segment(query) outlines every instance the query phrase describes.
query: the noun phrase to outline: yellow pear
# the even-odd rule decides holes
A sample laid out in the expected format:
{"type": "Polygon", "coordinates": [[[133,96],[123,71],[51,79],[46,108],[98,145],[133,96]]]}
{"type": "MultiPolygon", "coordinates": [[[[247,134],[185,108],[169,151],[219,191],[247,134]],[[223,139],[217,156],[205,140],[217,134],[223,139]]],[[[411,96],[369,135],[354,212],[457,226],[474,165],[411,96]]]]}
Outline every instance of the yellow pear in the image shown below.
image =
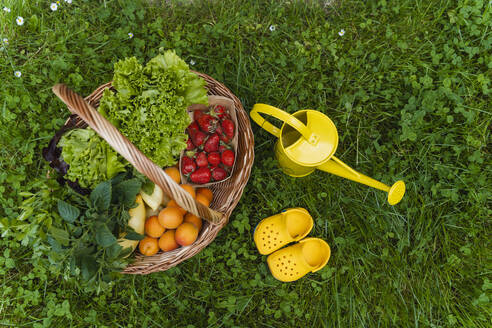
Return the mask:
{"type": "MultiPolygon", "coordinates": [[[[138,233],[143,235],[145,228],[146,211],[142,196],[137,195],[136,199],[137,207],[130,209],[129,212],[130,218],[128,222],[128,226],[134,229],[138,233]]],[[[131,248],[133,253],[136,248],[139,242],[138,240],[132,240],[124,239],[125,234],[121,234],[118,240],[118,244],[124,248],[131,248]]],[[[127,255],[128,257],[131,253],[127,255]]]]}
{"type": "Polygon", "coordinates": [[[145,203],[153,210],[157,210],[160,205],[162,204],[164,197],[163,198],[164,195],[162,190],[159,186],[155,185],[153,193],[151,195],[147,194],[142,190],[141,189],[140,193],[145,203]]]}

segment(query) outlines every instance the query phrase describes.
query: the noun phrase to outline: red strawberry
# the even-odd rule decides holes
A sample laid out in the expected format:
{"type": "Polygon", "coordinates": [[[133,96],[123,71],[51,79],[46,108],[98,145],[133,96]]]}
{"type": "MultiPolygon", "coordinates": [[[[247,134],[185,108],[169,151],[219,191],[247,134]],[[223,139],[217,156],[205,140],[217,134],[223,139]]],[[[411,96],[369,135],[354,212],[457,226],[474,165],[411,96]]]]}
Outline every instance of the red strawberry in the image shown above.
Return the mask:
{"type": "Polygon", "coordinates": [[[221,134],[220,136],[220,140],[225,143],[227,144],[231,142],[231,139],[227,136],[225,134],[221,134]]]}
{"type": "Polygon", "coordinates": [[[212,172],[212,177],[215,181],[219,181],[223,180],[227,177],[227,173],[224,169],[220,167],[216,167],[212,172]]]}
{"type": "Polygon", "coordinates": [[[196,121],[193,122],[189,125],[187,129],[188,129],[188,133],[190,134],[194,131],[199,131],[199,127],[196,121]]]}
{"type": "Polygon", "coordinates": [[[221,143],[219,147],[219,152],[222,153],[229,148],[225,145],[221,143]]]}
{"type": "Polygon", "coordinates": [[[211,173],[210,169],[206,167],[202,167],[197,170],[190,175],[190,177],[191,181],[198,184],[202,184],[210,182],[211,178],[211,173]]]}
{"type": "Polygon", "coordinates": [[[222,129],[227,137],[231,140],[234,136],[234,130],[235,126],[231,119],[226,119],[221,122],[222,129]]]}
{"type": "Polygon", "coordinates": [[[182,160],[181,161],[181,169],[183,174],[186,175],[187,175],[195,171],[196,167],[196,165],[195,161],[191,158],[187,156],[183,156],[182,160]]]}
{"type": "Polygon", "coordinates": [[[216,105],[212,108],[211,112],[211,115],[215,117],[217,117],[221,120],[225,119],[226,118],[230,118],[230,117],[225,107],[221,105],[216,105]]]}
{"type": "Polygon", "coordinates": [[[192,141],[190,137],[189,137],[187,141],[187,146],[186,150],[192,150],[196,147],[195,146],[192,141]]]}
{"type": "Polygon", "coordinates": [[[206,134],[204,132],[197,130],[199,131],[196,131],[192,132],[190,136],[193,143],[196,147],[200,147],[204,142],[206,138],[206,134]]]}
{"type": "Polygon", "coordinates": [[[214,152],[218,151],[218,150],[220,139],[217,133],[215,133],[210,136],[209,137],[205,143],[204,148],[204,150],[208,153],[214,152]]]}
{"type": "Polygon", "coordinates": [[[206,153],[204,152],[198,152],[196,156],[196,162],[199,168],[200,167],[204,167],[208,166],[208,162],[206,153]]]}
{"type": "Polygon", "coordinates": [[[224,165],[228,166],[232,166],[234,163],[234,161],[235,155],[233,151],[228,149],[221,153],[221,160],[224,165]]]}
{"type": "Polygon", "coordinates": [[[216,129],[216,132],[219,136],[221,141],[225,143],[229,143],[230,141],[230,139],[225,135],[221,125],[218,125],[216,129]]]}
{"type": "Polygon", "coordinates": [[[215,105],[213,109],[213,113],[217,114],[217,115],[226,113],[226,110],[224,106],[220,105],[215,105]]]}
{"type": "Polygon", "coordinates": [[[197,122],[200,128],[203,132],[210,133],[214,133],[217,125],[218,124],[218,120],[212,116],[208,114],[202,114],[202,115],[198,117],[197,122]]]}
{"type": "Polygon", "coordinates": [[[217,152],[213,152],[208,155],[208,162],[211,166],[215,167],[219,165],[221,160],[221,155],[217,152]]]}
{"type": "Polygon", "coordinates": [[[203,111],[199,110],[195,110],[193,113],[193,117],[194,121],[197,121],[199,117],[203,114],[203,111]]]}

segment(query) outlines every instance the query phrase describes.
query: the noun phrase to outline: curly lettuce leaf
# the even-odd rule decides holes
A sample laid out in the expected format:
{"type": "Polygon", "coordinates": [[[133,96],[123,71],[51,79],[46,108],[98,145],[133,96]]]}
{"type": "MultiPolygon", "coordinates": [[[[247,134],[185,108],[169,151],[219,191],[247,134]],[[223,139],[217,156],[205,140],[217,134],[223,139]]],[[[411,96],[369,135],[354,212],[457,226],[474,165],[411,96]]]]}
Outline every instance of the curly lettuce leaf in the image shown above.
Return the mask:
{"type": "Polygon", "coordinates": [[[79,185],[84,188],[92,188],[101,182],[110,179],[120,172],[125,172],[128,163],[121,157],[101,138],[92,129],[73,129],[65,134],[61,139],[58,145],[62,147],[62,152],[61,157],[70,166],[65,177],[71,181],[78,181],[79,185]]]}
{"type": "Polygon", "coordinates": [[[157,164],[161,166],[170,166],[176,164],[181,151],[186,148],[186,138],[185,129],[191,122],[186,110],[189,105],[199,103],[208,105],[207,91],[205,87],[205,81],[190,71],[188,65],[172,51],[167,51],[150,60],[145,66],[140,65],[135,57],[124,59],[115,64],[115,71],[113,81],[113,85],[117,92],[115,93],[108,89],[104,91],[99,108],[100,113],[117,126],[119,130],[147,156],[157,164]]]}

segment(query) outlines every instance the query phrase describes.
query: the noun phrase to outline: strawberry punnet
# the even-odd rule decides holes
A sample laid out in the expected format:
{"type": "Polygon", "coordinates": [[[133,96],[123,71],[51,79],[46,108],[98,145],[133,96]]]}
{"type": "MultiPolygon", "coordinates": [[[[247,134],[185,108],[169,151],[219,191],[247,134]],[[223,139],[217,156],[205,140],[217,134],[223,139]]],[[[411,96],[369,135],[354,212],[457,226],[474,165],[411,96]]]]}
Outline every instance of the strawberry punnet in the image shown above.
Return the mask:
{"type": "Polygon", "coordinates": [[[196,159],[195,159],[198,166],[199,167],[204,167],[208,166],[208,162],[206,153],[204,152],[200,152],[196,154],[196,159]]]}
{"type": "Polygon", "coordinates": [[[213,169],[212,173],[212,177],[214,180],[215,181],[219,181],[223,180],[227,177],[227,173],[224,169],[220,167],[217,167],[213,169]]]}
{"type": "Polygon", "coordinates": [[[214,152],[218,151],[220,139],[217,133],[215,133],[210,136],[209,137],[205,143],[204,148],[204,150],[208,153],[214,152]]]}
{"type": "Polygon", "coordinates": [[[181,163],[181,169],[183,174],[186,175],[187,175],[195,171],[196,167],[196,165],[195,161],[191,158],[187,156],[183,156],[181,163]]]}
{"type": "Polygon", "coordinates": [[[228,150],[223,151],[221,155],[221,162],[225,165],[230,167],[234,164],[234,160],[235,156],[233,151],[228,149],[228,150]]]}
{"type": "Polygon", "coordinates": [[[211,173],[210,169],[206,167],[203,167],[198,169],[190,175],[190,178],[192,182],[199,184],[204,184],[210,182],[211,178],[211,173]]]}
{"type": "Polygon", "coordinates": [[[221,157],[220,153],[216,152],[211,152],[213,153],[208,154],[208,163],[213,167],[215,167],[219,165],[221,161],[221,157]]]}

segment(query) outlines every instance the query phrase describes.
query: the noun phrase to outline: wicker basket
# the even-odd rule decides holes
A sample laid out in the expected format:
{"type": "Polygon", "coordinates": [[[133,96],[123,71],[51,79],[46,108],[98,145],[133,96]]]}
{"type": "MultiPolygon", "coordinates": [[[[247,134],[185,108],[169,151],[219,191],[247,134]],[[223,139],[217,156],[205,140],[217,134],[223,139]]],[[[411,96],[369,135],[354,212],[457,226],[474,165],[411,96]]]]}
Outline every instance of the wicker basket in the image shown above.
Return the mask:
{"type": "MultiPolygon", "coordinates": [[[[75,127],[84,128],[89,126],[93,129],[138,170],[159,186],[184,209],[206,220],[198,238],[193,245],[179,248],[171,252],[159,253],[153,256],[143,256],[136,251],[136,260],[122,272],[126,274],[146,274],[166,270],[195,255],[214,240],[219,231],[227,224],[230,215],[239,201],[249,177],[254,158],[254,141],[249,118],[238,98],[226,87],[206,74],[194,72],[205,80],[209,95],[218,95],[230,98],[234,101],[238,124],[238,141],[236,166],[230,179],[212,186],[214,197],[209,209],[197,202],[182,188],[171,179],[164,171],[145,156],[107,120],[94,109],[98,107],[104,89],[112,87],[111,82],[102,85],[84,99],[80,96],[61,84],[53,86],[53,91],[68,107],[73,114],[66,122],[60,131],[64,131],[75,127]]],[[[59,142],[53,138],[52,142],[59,142]]]]}

